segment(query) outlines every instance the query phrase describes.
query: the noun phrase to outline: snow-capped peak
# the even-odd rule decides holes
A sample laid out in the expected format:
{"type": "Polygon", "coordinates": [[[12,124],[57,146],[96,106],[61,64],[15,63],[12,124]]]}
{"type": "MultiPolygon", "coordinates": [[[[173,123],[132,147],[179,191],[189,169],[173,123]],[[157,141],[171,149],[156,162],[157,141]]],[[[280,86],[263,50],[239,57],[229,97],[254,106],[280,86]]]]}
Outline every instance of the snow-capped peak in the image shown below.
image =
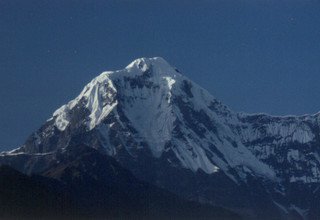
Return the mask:
{"type": "MultiPolygon", "coordinates": [[[[54,112],[53,117],[57,128],[62,131],[66,129],[69,124],[69,112],[80,102],[85,102],[85,106],[90,112],[89,120],[87,123],[89,129],[93,129],[97,125],[116,107],[117,101],[115,98],[118,92],[116,87],[113,82],[118,82],[118,88],[121,88],[124,93],[129,80],[132,79],[130,87],[135,83],[139,86],[143,86],[142,83],[150,85],[161,88],[162,93],[167,93],[168,97],[168,102],[170,102],[171,90],[176,81],[176,78],[181,78],[182,76],[162,58],[158,57],[153,58],[140,58],[135,60],[122,70],[104,72],[95,78],[88,84],[84,88],[80,95],[75,99],[71,101],[54,112]]],[[[140,96],[144,96],[143,95],[140,90],[140,96]]],[[[130,88],[134,91],[137,91],[133,88],[130,88]]]]}
{"type": "Polygon", "coordinates": [[[130,72],[136,72],[136,70],[140,70],[143,72],[144,72],[152,66],[153,66],[159,70],[162,70],[158,72],[161,73],[166,72],[167,75],[173,72],[176,74],[176,73],[170,64],[165,60],[161,57],[154,57],[152,58],[139,58],[130,63],[125,69],[126,69],[130,72]]]}
{"type": "MultiPolygon", "coordinates": [[[[140,173],[158,184],[158,178],[168,179],[171,185],[171,168],[176,169],[178,179],[183,168],[196,172],[200,170],[213,176],[196,175],[203,180],[195,182],[203,187],[204,182],[212,182],[206,177],[223,178],[228,177],[240,186],[245,183],[258,188],[258,197],[263,187],[269,192],[269,186],[275,187],[272,192],[277,198],[273,202],[285,211],[292,209],[304,216],[304,205],[301,206],[301,190],[306,190],[306,195],[314,194],[319,189],[320,177],[320,155],[319,148],[320,113],[312,115],[277,117],[264,114],[254,114],[234,113],[205,90],[182,75],[161,57],[137,59],[121,70],[103,72],[84,87],[79,96],[54,112],[53,116],[37,131],[29,137],[25,144],[18,149],[0,154],[0,160],[11,164],[13,158],[22,156],[27,171],[43,170],[56,159],[54,152],[62,153],[69,147],[78,143],[90,146],[116,158],[124,166],[133,172],[140,173]],[[296,201],[286,203],[278,203],[279,194],[284,196],[288,195],[296,201]],[[304,182],[306,187],[294,192],[295,186],[301,186],[304,182]],[[264,181],[256,185],[254,180],[260,180],[264,181]],[[226,175],[214,175],[217,171],[226,175]]],[[[217,194],[199,190],[193,196],[200,198],[217,194]]],[[[213,185],[204,185],[205,189],[213,189],[222,184],[212,181],[213,185]]],[[[186,181],[181,181],[183,188],[186,181]]],[[[195,181],[194,177],[189,181],[195,181]]]]}
{"type": "MultiPolygon", "coordinates": [[[[274,172],[266,165],[255,159],[251,152],[241,144],[239,139],[229,126],[237,123],[236,115],[218,101],[205,90],[182,75],[162,58],[157,57],[153,58],[141,58],[134,61],[122,70],[104,72],[93,80],[86,86],[78,97],[62,107],[55,112],[53,118],[55,126],[62,132],[67,129],[77,108],[85,107],[86,115],[80,117],[88,130],[99,129],[109,143],[110,130],[114,124],[126,131],[120,139],[127,142],[124,146],[130,151],[146,144],[153,155],[158,158],[165,152],[169,151],[176,156],[183,166],[195,171],[201,169],[207,173],[212,173],[218,170],[217,166],[226,172],[233,167],[239,167],[248,173],[253,171],[261,175],[274,178],[274,172]],[[220,151],[223,156],[215,155],[214,151],[220,151]],[[109,115],[110,114],[115,118],[111,123],[109,115]]],[[[116,151],[108,144],[109,152],[116,151]]]]}

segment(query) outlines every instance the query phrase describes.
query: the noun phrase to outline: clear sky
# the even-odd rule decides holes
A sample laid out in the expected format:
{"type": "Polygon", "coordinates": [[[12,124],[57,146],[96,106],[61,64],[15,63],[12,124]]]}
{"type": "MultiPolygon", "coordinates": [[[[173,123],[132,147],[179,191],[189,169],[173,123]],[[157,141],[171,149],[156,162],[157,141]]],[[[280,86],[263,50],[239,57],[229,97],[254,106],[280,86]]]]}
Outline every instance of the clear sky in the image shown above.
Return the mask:
{"type": "Polygon", "coordinates": [[[205,88],[235,111],[256,112],[264,112],[277,115],[315,113],[320,110],[320,2],[305,0],[249,0],[245,1],[237,0],[163,0],[159,1],[141,0],[120,0],[116,1],[88,0],[27,0],[0,0],[0,150],[9,149],[19,145],[52,114],[54,110],[74,97],[81,91],[83,86],[102,71],[120,69],[124,67],[135,58],[161,56],[190,78],[205,88]]]}

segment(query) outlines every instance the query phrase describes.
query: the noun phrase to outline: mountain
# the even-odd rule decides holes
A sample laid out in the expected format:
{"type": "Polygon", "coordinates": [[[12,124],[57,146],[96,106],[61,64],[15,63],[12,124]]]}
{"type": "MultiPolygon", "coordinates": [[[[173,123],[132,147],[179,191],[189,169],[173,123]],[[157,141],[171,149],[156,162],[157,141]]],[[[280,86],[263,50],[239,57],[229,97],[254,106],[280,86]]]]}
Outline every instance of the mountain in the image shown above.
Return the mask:
{"type": "Polygon", "coordinates": [[[9,167],[5,166],[0,167],[0,211],[0,218],[17,218],[68,219],[72,218],[91,219],[178,219],[240,219],[240,217],[227,210],[184,200],[171,193],[136,179],[130,172],[123,168],[112,158],[106,155],[102,155],[90,147],[78,145],[79,146],[69,146],[63,154],[59,155],[60,162],[44,172],[40,175],[27,176],[9,167]]]}
{"type": "Polygon", "coordinates": [[[198,85],[187,78],[160,57],[136,59],[123,70],[104,72],[86,85],[80,95],[54,112],[53,116],[20,147],[10,152],[4,152],[0,157],[0,163],[10,165],[25,173],[41,173],[58,163],[57,154],[62,154],[69,145],[88,145],[101,153],[112,157],[137,178],[178,195],[198,202],[227,207],[251,219],[313,219],[317,204],[320,160],[318,147],[320,143],[319,135],[320,114],[297,116],[276,117],[263,114],[247,114],[234,112],[198,85]]]}
{"type": "Polygon", "coordinates": [[[52,184],[56,187],[48,187],[49,185],[37,178],[25,175],[7,166],[0,166],[0,219],[11,219],[20,217],[21,218],[28,219],[36,216],[41,217],[46,215],[48,216],[52,216],[56,213],[65,213],[69,209],[68,204],[70,204],[69,197],[63,186],[59,182],[52,180],[52,184]]]}

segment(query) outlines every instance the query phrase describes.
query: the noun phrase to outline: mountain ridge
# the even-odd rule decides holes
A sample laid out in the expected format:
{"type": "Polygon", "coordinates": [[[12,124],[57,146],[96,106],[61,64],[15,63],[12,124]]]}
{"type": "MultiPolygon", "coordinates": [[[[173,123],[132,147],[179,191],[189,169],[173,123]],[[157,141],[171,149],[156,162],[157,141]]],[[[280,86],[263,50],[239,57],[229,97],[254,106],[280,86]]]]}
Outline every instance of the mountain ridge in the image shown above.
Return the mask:
{"type": "MultiPolygon", "coordinates": [[[[123,70],[103,73],[91,81],[84,89],[78,97],[56,111],[53,118],[55,127],[57,127],[62,133],[69,123],[69,114],[77,106],[81,105],[85,102],[85,110],[80,110],[82,114],[88,114],[84,129],[91,130],[100,124],[110,114],[114,113],[114,117],[118,117],[122,114],[134,125],[133,129],[146,141],[148,145],[153,145],[150,149],[157,158],[164,152],[164,145],[173,138],[171,136],[176,121],[184,121],[184,115],[174,114],[179,112],[187,102],[191,102],[194,116],[199,111],[199,118],[205,115],[201,112],[204,108],[212,113],[216,113],[209,108],[213,108],[217,105],[223,114],[228,114],[231,120],[235,120],[236,115],[218,101],[205,90],[179,73],[161,58],[142,58],[134,61],[123,70]],[[175,93],[178,105],[176,110],[170,103],[171,91],[175,93]],[[120,104],[127,105],[119,113],[117,108],[120,104]],[[125,98],[124,102],[119,103],[119,95],[125,98]],[[145,88],[156,91],[144,92],[145,88]],[[114,83],[121,84],[115,87],[114,83]],[[125,91],[117,91],[121,89],[125,91]]],[[[209,161],[202,150],[199,153],[195,148],[193,153],[200,155],[198,158],[204,158],[204,161],[193,161],[188,153],[185,153],[185,149],[181,149],[187,158],[186,160],[178,158],[185,166],[195,170],[200,168],[209,173],[214,172],[218,168],[209,161]]],[[[208,118],[200,120],[211,130],[214,126],[206,122],[211,119],[208,118]]],[[[196,135],[200,135],[203,129],[201,128],[195,130],[196,135]]],[[[275,175],[271,171],[266,171],[270,177],[275,175]]],[[[247,161],[250,162],[254,159],[247,150],[247,154],[252,159],[247,161]]],[[[257,164],[251,164],[253,170],[257,164]]],[[[111,129],[102,126],[100,129],[111,129]]],[[[185,114],[189,117],[189,111],[185,114]]],[[[181,155],[177,151],[175,155],[181,155]]],[[[244,147],[241,151],[246,151],[244,147]]],[[[110,152],[115,149],[109,149],[110,152]]],[[[237,161],[234,163],[241,163],[237,161]]]]}
{"type": "Polygon", "coordinates": [[[272,210],[276,218],[286,216],[299,209],[300,216],[313,205],[313,199],[306,198],[301,201],[297,200],[300,191],[291,190],[298,186],[309,192],[314,191],[320,179],[320,156],[318,146],[320,142],[320,114],[276,117],[265,114],[247,114],[234,112],[197,84],[185,77],[163,59],[158,58],[141,58],[134,61],[122,70],[104,72],[86,85],[80,95],[54,112],[53,116],[37,131],[30,136],[23,146],[13,151],[0,154],[0,163],[10,164],[25,172],[39,172],[57,162],[53,152],[59,151],[63,152],[71,144],[85,144],[115,158],[120,164],[131,171],[138,178],[193,200],[222,205],[259,218],[270,218],[265,210],[272,210]],[[224,198],[223,193],[228,194],[226,187],[242,204],[235,203],[229,198],[224,198]],[[255,204],[260,195],[266,198],[255,204]],[[172,175],[184,180],[180,183],[172,175]],[[235,192],[243,189],[244,193],[235,192]],[[247,213],[252,209],[254,214],[247,213]],[[227,186],[220,185],[219,181],[227,186]],[[231,188],[238,189],[234,192],[231,188]]]}
{"type": "Polygon", "coordinates": [[[89,219],[166,219],[170,218],[181,219],[240,219],[240,217],[223,208],[210,206],[188,201],[180,198],[171,193],[144,182],[138,180],[128,171],[120,166],[113,158],[99,153],[95,150],[87,146],[78,146],[69,146],[65,153],[58,155],[60,162],[52,166],[41,174],[28,176],[6,166],[0,166],[0,218],[7,219],[17,219],[21,218],[25,219],[68,219],[72,218],[89,219]]]}

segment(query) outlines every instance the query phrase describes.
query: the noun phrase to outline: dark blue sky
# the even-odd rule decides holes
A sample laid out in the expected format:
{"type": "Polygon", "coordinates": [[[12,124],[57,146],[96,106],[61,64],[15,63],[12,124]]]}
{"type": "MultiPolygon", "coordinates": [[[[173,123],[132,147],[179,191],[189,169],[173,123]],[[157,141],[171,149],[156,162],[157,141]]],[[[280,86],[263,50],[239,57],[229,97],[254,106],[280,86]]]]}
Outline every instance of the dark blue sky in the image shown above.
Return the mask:
{"type": "Polygon", "coordinates": [[[264,112],[276,115],[314,113],[320,111],[320,2],[304,0],[246,0],[226,0],[222,1],[208,0],[172,0],[168,1],[132,0],[105,1],[95,0],[38,0],[0,0],[0,150],[12,148],[22,143],[31,132],[36,129],[60,106],[76,96],[87,82],[104,70],[121,69],[134,59],[140,57],[162,56],[187,76],[205,88],[235,111],[264,112]]]}

